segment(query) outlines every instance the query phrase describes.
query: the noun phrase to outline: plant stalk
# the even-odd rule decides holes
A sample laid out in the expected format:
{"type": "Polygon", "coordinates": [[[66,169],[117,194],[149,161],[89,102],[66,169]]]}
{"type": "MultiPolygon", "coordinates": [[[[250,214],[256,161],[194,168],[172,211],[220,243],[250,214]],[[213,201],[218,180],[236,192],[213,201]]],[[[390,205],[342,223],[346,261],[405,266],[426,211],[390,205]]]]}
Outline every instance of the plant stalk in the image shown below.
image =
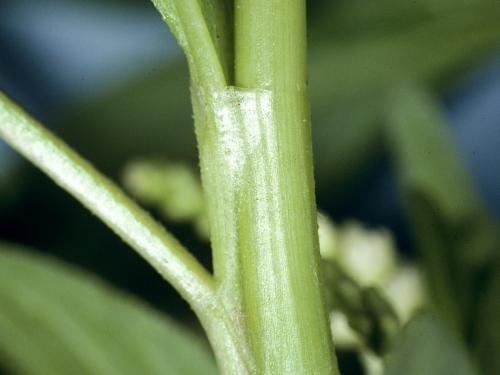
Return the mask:
{"type": "Polygon", "coordinates": [[[322,293],[323,288],[320,273],[312,161],[312,151],[306,71],[306,12],[304,0],[235,0],[235,72],[236,86],[255,91],[254,109],[248,104],[242,109],[246,122],[242,131],[245,135],[243,143],[247,156],[240,188],[239,224],[240,256],[242,271],[243,301],[247,330],[259,373],[329,374],[338,372],[332,345],[328,319],[322,293]]]}
{"type": "MultiPolygon", "coordinates": [[[[249,349],[246,372],[264,374],[338,374],[324,300],[320,272],[313,176],[309,110],[306,77],[306,33],[304,0],[236,0],[235,5],[235,87],[212,84],[192,71],[191,78],[193,104],[203,186],[206,197],[214,262],[214,273],[220,299],[224,305],[227,322],[233,327],[242,350],[249,349]]],[[[218,357],[221,372],[232,373],[227,364],[228,358],[218,357]]]]}

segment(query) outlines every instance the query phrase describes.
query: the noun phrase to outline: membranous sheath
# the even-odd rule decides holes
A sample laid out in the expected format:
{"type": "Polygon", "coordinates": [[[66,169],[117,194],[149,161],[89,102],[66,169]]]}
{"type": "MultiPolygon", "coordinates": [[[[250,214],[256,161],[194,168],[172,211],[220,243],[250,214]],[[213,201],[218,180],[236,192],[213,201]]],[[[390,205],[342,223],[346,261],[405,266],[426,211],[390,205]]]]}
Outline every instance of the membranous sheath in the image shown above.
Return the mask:
{"type": "MultiPolygon", "coordinates": [[[[215,276],[220,295],[242,340],[248,342],[256,361],[258,372],[271,373],[299,371],[305,373],[310,366],[310,352],[319,338],[323,337],[320,350],[325,357],[325,373],[331,372],[331,348],[326,317],[318,316],[323,307],[320,293],[318,269],[316,227],[309,217],[314,207],[309,204],[312,191],[312,175],[290,172],[305,165],[309,156],[308,150],[300,149],[295,154],[287,152],[295,145],[277,125],[281,118],[277,112],[275,94],[269,90],[228,87],[207,95],[200,89],[192,88],[202,178],[208,209],[215,276]],[[306,324],[307,318],[316,320],[315,324],[306,324]],[[316,324],[319,319],[323,324],[316,324]]],[[[309,126],[305,117],[298,126],[309,126]]]]}
{"type": "MultiPolygon", "coordinates": [[[[248,176],[248,169],[252,163],[254,154],[262,142],[261,126],[264,118],[269,122],[271,102],[271,93],[267,91],[241,89],[234,87],[228,87],[218,92],[212,93],[209,98],[201,96],[201,91],[193,91],[196,126],[200,159],[201,172],[207,201],[216,278],[222,283],[221,290],[228,298],[229,303],[236,306],[240,304],[240,257],[239,224],[241,194],[248,176]]],[[[266,127],[272,130],[272,125],[266,127]]]]}

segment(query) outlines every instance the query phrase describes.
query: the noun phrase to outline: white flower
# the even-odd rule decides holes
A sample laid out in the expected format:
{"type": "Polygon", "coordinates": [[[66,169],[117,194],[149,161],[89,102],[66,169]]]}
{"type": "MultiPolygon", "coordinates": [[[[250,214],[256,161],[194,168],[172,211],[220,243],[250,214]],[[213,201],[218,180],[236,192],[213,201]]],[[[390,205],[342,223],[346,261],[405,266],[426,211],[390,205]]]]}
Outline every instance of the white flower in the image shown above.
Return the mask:
{"type": "Polygon", "coordinates": [[[418,308],[422,307],[425,301],[425,289],[423,283],[422,276],[417,267],[410,265],[405,265],[398,268],[397,272],[393,275],[384,288],[384,291],[399,317],[403,323],[409,319],[418,308]]]}
{"type": "Polygon", "coordinates": [[[317,216],[319,241],[321,257],[327,260],[335,260],[338,255],[338,236],[337,229],[328,217],[318,212],[317,216]]]}
{"type": "Polygon", "coordinates": [[[339,348],[346,349],[352,349],[360,347],[362,342],[357,332],[352,329],[348,322],[347,317],[344,313],[336,310],[330,311],[330,324],[335,346],[339,348]]]}
{"type": "Polygon", "coordinates": [[[385,230],[368,230],[356,223],[348,223],[342,229],[340,235],[340,249],[339,262],[344,271],[362,286],[383,285],[385,281],[389,279],[395,268],[396,264],[396,256],[393,239],[390,233],[385,230]]]}

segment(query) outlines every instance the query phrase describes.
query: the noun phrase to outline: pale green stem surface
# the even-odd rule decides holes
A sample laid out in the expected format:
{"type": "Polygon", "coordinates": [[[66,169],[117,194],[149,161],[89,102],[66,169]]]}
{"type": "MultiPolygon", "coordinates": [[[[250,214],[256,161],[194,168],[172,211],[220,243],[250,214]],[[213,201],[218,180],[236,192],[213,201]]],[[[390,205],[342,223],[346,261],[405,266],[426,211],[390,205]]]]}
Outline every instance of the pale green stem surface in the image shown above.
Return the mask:
{"type": "Polygon", "coordinates": [[[212,344],[219,363],[224,373],[247,373],[251,365],[245,357],[246,348],[238,341],[237,332],[228,320],[224,307],[217,296],[213,278],[180,243],[109,180],[58,138],[35,121],[0,92],[0,137],[44,172],[60,186],[71,194],[105,223],[160,273],[189,303],[200,319],[212,344]]]}
{"type": "Polygon", "coordinates": [[[233,16],[222,0],[197,1],[153,0],[176,35],[187,56],[191,73],[193,103],[203,185],[207,202],[215,275],[218,291],[231,324],[236,330],[237,341],[251,350],[245,354],[248,372],[275,374],[333,374],[338,373],[322,291],[320,272],[312,166],[310,125],[306,79],[305,0],[236,0],[234,4],[234,71],[235,87],[231,87],[232,30],[225,30],[221,44],[217,35],[233,16]]]}
{"type": "Polygon", "coordinates": [[[235,0],[235,78],[237,86],[266,92],[265,97],[258,103],[254,127],[259,130],[260,141],[251,158],[243,185],[240,223],[241,257],[244,284],[243,291],[248,330],[259,371],[269,374],[327,374],[338,373],[323,296],[320,272],[313,176],[309,109],[308,105],[306,67],[306,12],[304,0],[235,0]]]}
{"type": "Polygon", "coordinates": [[[203,183],[207,199],[216,280],[220,285],[220,293],[242,340],[246,339],[254,355],[257,373],[331,374],[337,372],[326,311],[322,296],[313,181],[309,114],[306,81],[305,5],[303,1],[235,1],[236,81],[236,87],[218,88],[194,77],[192,91],[203,183]]]}

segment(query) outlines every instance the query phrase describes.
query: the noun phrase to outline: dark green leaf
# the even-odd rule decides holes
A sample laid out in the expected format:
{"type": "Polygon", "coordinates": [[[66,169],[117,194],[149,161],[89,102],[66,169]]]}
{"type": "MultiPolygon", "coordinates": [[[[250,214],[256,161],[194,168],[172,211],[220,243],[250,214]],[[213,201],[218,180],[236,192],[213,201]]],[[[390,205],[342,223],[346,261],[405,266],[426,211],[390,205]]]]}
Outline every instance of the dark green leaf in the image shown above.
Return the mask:
{"type": "Polygon", "coordinates": [[[370,2],[362,1],[351,1],[335,2],[330,12],[324,12],[323,20],[312,25],[332,25],[312,39],[309,70],[317,178],[320,190],[326,190],[330,195],[332,189],[341,189],[366,175],[366,169],[376,163],[382,149],[379,139],[385,96],[394,83],[403,80],[411,80],[443,91],[465,71],[469,69],[488,53],[497,47],[500,36],[500,8],[487,0],[480,5],[469,1],[468,7],[458,6],[451,11],[432,13],[436,1],[405,1],[389,0],[370,2]]]}
{"type": "Polygon", "coordinates": [[[474,375],[476,373],[470,362],[464,349],[461,344],[446,328],[437,318],[429,314],[419,314],[408,323],[394,343],[393,349],[388,355],[386,359],[386,375],[474,375]]]}
{"type": "Polygon", "coordinates": [[[393,91],[390,102],[390,108],[385,129],[390,153],[396,165],[397,174],[408,209],[411,224],[426,267],[429,284],[436,305],[442,314],[459,332],[466,333],[467,328],[467,320],[471,318],[477,301],[477,292],[478,286],[496,252],[498,244],[498,228],[486,211],[474,188],[454,146],[446,124],[435,101],[425,90],[413,85],[404,85],[393,91]]]}
{"type": "Polygon", "coordinates": [[[24,374],[216,374],[214,364],[206,348],[186,330],[138,301],[113,289],[94,277],[50,258],[10,245],[0,244],[0,356],[9,370],[24,374]]]}
{"type": "Polygon", "coordinates": [[[477,318],[477,328],[476,353],[482,370],[484,374],[500,374],[500,262],[497,261],[493,270],[493,280],[489,283],[480,306],[477,318]]]}

